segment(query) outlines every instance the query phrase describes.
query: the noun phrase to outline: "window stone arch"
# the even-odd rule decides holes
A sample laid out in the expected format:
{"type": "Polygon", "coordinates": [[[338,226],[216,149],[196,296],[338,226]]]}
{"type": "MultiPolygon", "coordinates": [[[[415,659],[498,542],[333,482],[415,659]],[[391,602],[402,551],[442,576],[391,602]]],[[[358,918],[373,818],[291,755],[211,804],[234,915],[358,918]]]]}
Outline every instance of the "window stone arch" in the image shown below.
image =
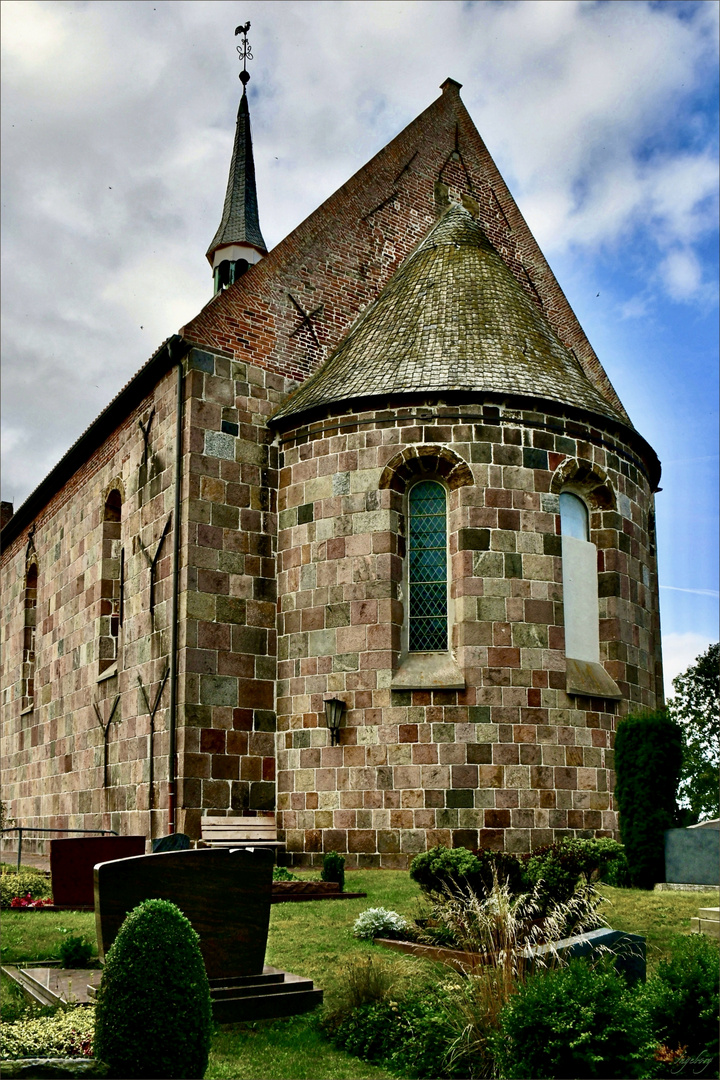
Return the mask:
{"type": "Polygon", "coordinates": [[[459,455],[449,448],[438,445],[429,444],[408,447],[393,457],[387,464],[381,475],[379,482],[379,489],[390,489],[404,494],[410,484],[421,479],[442,479],[451,491],[463,486],[473,485],[474,481],[470,467],[459,455]]]}

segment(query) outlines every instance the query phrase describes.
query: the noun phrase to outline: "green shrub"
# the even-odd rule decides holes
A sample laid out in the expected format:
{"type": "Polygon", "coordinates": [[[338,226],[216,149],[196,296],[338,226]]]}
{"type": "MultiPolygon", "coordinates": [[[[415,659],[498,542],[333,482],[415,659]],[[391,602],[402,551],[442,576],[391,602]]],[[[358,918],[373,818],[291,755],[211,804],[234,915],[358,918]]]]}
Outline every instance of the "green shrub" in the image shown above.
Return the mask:
{"type": "Polygon", "coordinates": [[[61,942],[60,949],[61,966],[64,968],[82,968],[86,967],[92,956],[93,949],[91,944],[86,941],[84,937],[71,935],[61,942]]]}
{"type": "Polygon", "coordinates": [[[525,875],[528,886],[532,888],[538,887],[542,911],[550,904],[565,904],[573,894],[576,886],[587,865],[587,861],[578,850],[564,847],[560,842],[538,848],[525,858],[525,875]]]}
{"type": "Polygon", "coordinates": [[[272,881],[297,881],[301,879],[297,876],[293,874],[284,867],[279,867],[277,866],[273,868],[272,881]]]}
{"type": "Polygon", "coordinates": [[[510,853],[484,850],[476,850],[474,854],[478,862],[478,876],[472,880],[474,890],[481,897],[488,897],[493,890],[495,879],[501,885],[506,884],[511,895],[516,896],[521,894],[527,890],[527,883],[522,859],[516,855],[510,853]]]}
{"type": "Polygon", "coordinates": [[[95,1054],[110,1067],[110,1076],[126,1078],[202,1078],[207,1066],[212,1026],[209,986],[197,935],[188,920],[174,904],[161,900],[147,900],[128,915],[107,955],[97,1000],[95,1054]]]}
{"type": "Polygon", "coordinates": [[[664,881],[664,831],[676,823],[676,796],[682,761],[682,740],[680,728],[662,710],[654,713],[626,717],[618,726],[615,743],[616,797],[620,815],[620,830],[630,870],[632,884],[636,887],[650,889],[657,881],[664,881]]]}
{"type": "Polygon", "coordinates": [[[719,1068],[717,1019],[719,1008],[720,953],[716,944],[700,934],[678,937],[673,940],[671,960],[660,963],[655,977],[646,984],[646,1001],[654,1033],[659,1043],[672,1052],[685,1047],[684,1056],[672,1063],[668,1075],[693,1077],[710,1076],[717,1077],[719,1068]]]}
{"type": "Polygon", "coordinates": [[[371,940],[377,937],[396,939],[407,939],[413,931],[404,917],[395,912],[382,908],[371,908],[362,913],[357,919],[353,927],[354,936],[362,940],[371,940]]]}
{"type": "Polygon", "coordinates": [[[608,837],[586,839],[565,838],[558,843],[561,851],[571,852],[577,857],[581,872],[590,880],[600,879],[617,887],[630,887],[629,871],[623,845],[608,837]]]}
{"type": "Polygon", "coordinates": [[[33,900],[42,899],[49,899],[51,895],[51,887],[49,877],[41,871],[23,868],[19,873],[4,869],[0,875],[0,908],[9,910],[13,898],[30,893],[33,900]]]}
{"type": "Polygon", "coordinates": [[[467,1076],[464,1063],[453,1066],[449,1056],[453,1037],[448,1025],[447,1007],[444,1002],[442,986],[430,990],[409,993],[394,1000],[389,997],[363,1004],[345,1017],[332,1033],[332,1040],[336,1046],[355,1056],[371,1061],[382,1063],[398,1075],[425,1078],[467,1076]]]}
{"type": "Polygon", "coordinates": [[[336,882],[340,892],[344,891],[345,857],[334,851],[330,851],[325,854],[323,860],[323,866],[321,876],[321,880],[331,882],[336,882]]]}
{"type": "Polygon", "coordinates": [[[92,1047],[94,1023],[94,1008],[90,1005],[57,1012],[49,1016],[33,1017],[3,1024],[0,1030],[0,1060],[5,1061],[33,1057],[63,1057],[92,1056],[92,1047]]]}
{"type": "Polygon", "coordinates": [[[502,1076],[508,1078],[552,1078],[558,1080],[577,1078],[635,1078],[649,1075],[655,1046],[647,1012],[643,1006],[641,996],[629,990],[624,980],[607,963],[593,967],[577,959],[566,967],[535,974],[519,987],[500,1013],[500,1031],[492,1039],[495,1060],[502,1076]]]}
{"type": "Polygon", "coordinates": [[[412,861],[410,868],[410,877],[428,894],[442,895],[446,890],[457,891],[458,887],[462,889],[471,888],[479,881],[480,865],[478,859],[467,849],[462,847],[451,849],[442,846],[438,846],[416,856],[412,861]]]}

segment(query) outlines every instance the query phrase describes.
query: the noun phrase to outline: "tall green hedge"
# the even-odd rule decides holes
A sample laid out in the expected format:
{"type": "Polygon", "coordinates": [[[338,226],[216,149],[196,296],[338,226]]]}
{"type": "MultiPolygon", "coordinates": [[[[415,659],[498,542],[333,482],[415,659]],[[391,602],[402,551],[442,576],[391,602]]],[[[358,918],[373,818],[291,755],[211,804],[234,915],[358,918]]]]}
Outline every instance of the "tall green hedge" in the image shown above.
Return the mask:
{"type": "Polygon", "coordinates": [[[656,882],[664,881],[664,831],[676,825],[676,796],[682,761],[682,738],[679,726],[663,711],[629,716],[619,723],[615,742],[616,798],[620,815],[620,830],[629,866],[632,884],[636,887],[650,889],[656,882]]]}

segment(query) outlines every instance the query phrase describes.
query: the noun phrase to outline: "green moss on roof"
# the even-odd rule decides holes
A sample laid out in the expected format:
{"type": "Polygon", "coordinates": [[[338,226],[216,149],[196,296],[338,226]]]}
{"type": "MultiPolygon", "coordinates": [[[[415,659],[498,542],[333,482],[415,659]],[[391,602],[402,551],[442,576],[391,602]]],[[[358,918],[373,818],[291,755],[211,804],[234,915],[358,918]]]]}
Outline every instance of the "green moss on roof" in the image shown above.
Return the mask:
{"type": "Polygon", "coordinates": [[[591,383],[573,354],[560,342],[539,309],[527,295],[477,223],[463,207],[451,207],[412,255],[402,264],[374,302],[363,313],[331,356],[275,413],[275,419],[292,416],[311,409],[356,398],[432,391],[490,392],[542,398],[576,406],[625,423],[625,420],[591,383]]]}

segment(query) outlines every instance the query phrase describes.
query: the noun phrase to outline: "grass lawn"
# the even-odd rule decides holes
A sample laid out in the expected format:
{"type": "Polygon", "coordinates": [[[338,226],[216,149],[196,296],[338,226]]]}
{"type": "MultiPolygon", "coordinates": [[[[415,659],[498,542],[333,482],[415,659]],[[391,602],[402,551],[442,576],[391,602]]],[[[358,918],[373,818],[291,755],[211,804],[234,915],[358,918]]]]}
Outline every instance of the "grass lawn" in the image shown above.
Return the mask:
{"type": "MultiPolygon", "coordinates": [[[[273,905],[267,951],[267,963],[313,979],[325,992],[325,1001],[331,1006],[342,985],[348,961],[369,951],[380,954],[401,984],[422,963],[354,939],[351,926],[359,913],[369,907],[389,907],[412,919],[420,912],[420,892],[407,873],[390,871],[352,871],[345,874],[347,891],[366,891],[367,899],[273,905]]],[[[314,1014],[284,1020],[246,1025],[221,1025],[214,1038],[207,1080],[315,1080],[389,1078],[391,1074],[332,1048],[319,1033],[314,1014]]],[[[646,936],[650,971],[669,953],[669,940],[674,933],[688,933],[690,920],[701,906],[718,906],[718,891],[692,893],[621,890],[602,885],[604,915],[611,926],[646,936]]],[[[95,941],[93,913],[7,912],[3,912],[2,963],[58,958],[60,942],[67,932],[95,941]]],[[[9,1003],[7,989],[3,987],[3,1000],[9,1003]]]]}

